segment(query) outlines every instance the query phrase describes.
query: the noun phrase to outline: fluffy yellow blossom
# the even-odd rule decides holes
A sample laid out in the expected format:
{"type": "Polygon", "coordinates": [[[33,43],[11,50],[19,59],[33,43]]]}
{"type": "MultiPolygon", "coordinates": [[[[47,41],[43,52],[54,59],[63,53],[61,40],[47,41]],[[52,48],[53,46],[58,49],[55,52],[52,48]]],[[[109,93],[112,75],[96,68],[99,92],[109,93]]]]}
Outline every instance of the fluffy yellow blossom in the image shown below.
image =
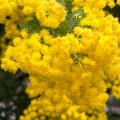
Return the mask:
{"type": "Polygon", "coordinates": [[[30,84],[26,90],[26,92],[32,100],[31,103],[26,110],[23,111],[24,115],[20,116],[20,120],[27,120],[38,119],[43,120],[47,119],[52,120],[94,120],[96,119],[101,120],[103,115],[105,120],[107,120],[106,116],[102,110],[105,106],[105,104],[108,98],[108,94],[106,92],[107,88],[111,88],[113,94],[119,99],[120,91],[119,87],[120,79],[120,71],[119,73],[120,65],[120,51],[119,47],[120,41],[120,26],[117,19],[110,15],[106,15],[103,9],[106,5],[113,7],[113,0],[103,0],[99,1],[91,0],[74,0],[71,4],[71,9],[70,13],[65,9],[67,9],[62,2],[60,3],[56,0],[25,0],[23,1],[11,0],[0,1],[0,10],[3,10],[5,12],[0,13],[0,23],[5,25],[5,37],[6,37],[13,41],[12,46],[9,46],[2,61],[2,65],[1,66],[5,71],[9,71],[15,73],[19,69],[23,72],[28,74],[29,78],[30,84]],[[93,114],[100,112],[97,117],[94,115],[90,117],[85,113],[89,110],[96,110],[93,114]],[[84,17],[83,17],[79,8],[82,8],[86,14],[84,17]],[[67,33],[62,35],[61,31],[65,31],[67,33]],[[5,5],[9,7],[5,8],[5,5]],[[73,22],[77,21],[77,23],[73,22]]]}
{"type": "Polygon", "coordinates": [[[13,23],[11,20],[7,20],[9,21],[6,21],[5,28],[5,33],[6,31],[5,37],[11,39],[16,37],[20,35],[20,32],[18,31],[17,24],[13,23]],[[13,31],[14,31],[14,32],[13,33],[13,31]]]}
{"type": "MultiPolygon", "coordinates": [[[[30,75],[29,79],[31,83],[31,87],[28,87],[27,93],[30,94],[30,97],[40,96],[39,100],[41,108],[45,108],[44,109],[46,112],[44,114],[48,115],[47,111],[49,111],[49,117],[51,115],[53,111],[50,111],[49,110],[49,108],[45,107],[46,105],[51,107],[55,110],[54,113],[56,113],[56,117],[71,105],[74,105],[74,103],[79,106],[80,106],[78,111],[83,112],[92,107],[95,108],[99,107],[103,107],[104,104],[102,104],[107,98],[105,85],[104,83],[96,71],[95,75],[89,72],[85,73],[85,70],[89,71],[91,69],[86,66],[90,66],[93,71],[94,71],[93,67],[95,66],[93,61],[90,60],[81,55],[78,54],[78,57],[74,58],[75,56],[71,56],[70,49],[75,47],[74,46],[73,41],[70,40],[72,39],[66,39],[70,41],[68,42],[64,42],[67,37],[60,37],[52,38],[51,36],[51,41],[48,46],[39,42],[43,40],[47,38],[41,34],[36,34],[36,33],[27,38],[15,38],[13,41],[14,45],[13,47],[9,47],[7,53],[6,51],[6,56],[9,61],[9,59],[14,60],[10,62],[16,63],[15,68],[16,69],[11,70],[11,65],[10,67],[7,63],[6,65],[6,59],[1,60],[3,61],[2,67],[6,70],[8,69],[14,72],[15,70],[20,69],[24,72],[29,74],[30,75]],[[45,55],[49,55],[49,61],[43,58],[47,56],[45,55]],[[15,52],[18,51],[22,51],[16,56],[15,52]],[[90,89],[95,86],[96,92],[93,93],[94,89],[90,89]],[[67,99],[63,99],[63,94],[63,92],[67,99]],[[77,61],[79,62],[75,65],[74,66],[74,62],[78,62],[77,61]],[[57,71],[55,72],[57,73],[53,73],[53,70],[57,71]],[[102,83],[98,85],[98,81],[102,83]],[[68,91],[69,88],[71,92],[68,91]],[[96,98],[97,99],[92,99],[92,98],[96,98]],[[102,87],[102,92],[101,90],[102,87]],[[89,92],[89,97],[88,95],[89,92]],[[63,100],[61,101],[62,98],[63,100]],[[97,100],[99,99],[100,101],[97,100]]],[[[77,43],[76,46],[78,45],[79,48],[79,43],[77,43]]],[[[75,40],[77,40],[76,37],[75,40]]]]}
{"type": "Polygon", "coordinates": [[[40,22],[42,26],[50,27],[54,28],[58,27],[58,26],[60,23],[61,22],[65,19],[65,15],[66,13],[63,7],[54,0],[46,1],[48,0],[41,0],[41,2],[36,10],[36,16],[40,22]]]}
{"type": "Polygon", "coordinates": [[[120,5],[120,0],[117,0],[117,4],[120,5]]]}
{"type": "Polygon", "coordinates": [[[87,113],[86,118],[87,116],[87,120],[107,120],[107,116],[104,110],[102,109],[98,110],[88,110],[87,113]]]}

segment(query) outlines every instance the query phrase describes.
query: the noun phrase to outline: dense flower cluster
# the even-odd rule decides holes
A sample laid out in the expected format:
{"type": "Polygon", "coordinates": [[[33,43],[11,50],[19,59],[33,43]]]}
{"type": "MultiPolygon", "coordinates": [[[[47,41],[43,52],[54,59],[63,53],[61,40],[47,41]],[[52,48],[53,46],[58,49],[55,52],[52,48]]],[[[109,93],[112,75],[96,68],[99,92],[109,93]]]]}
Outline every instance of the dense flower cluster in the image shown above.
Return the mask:
{"type": "MultiPolygon", "coordinates": [[[[107,119],[105,115],[103,111],[101,111],[105,106],[108,96],[106,92],[107,88],[111,88],[114,96],[120,99],[120,51],[119,47],[120,41],[120,25],[117,18],[115,18],[111,15],[107,15],[103,8],[107,5],[113,8],[114,4],[114,0],[103,0],[99,1],[93,0],[38,0],[23,0],[25,1],[17,0],[0,0],[0,10],[3,12],[0,12],[0,23],[5,25],[5,37],[13,40],[13,45],[9,46],[2,61],[1,67],[6,71],[8,70],[14,73],[19,69],[23,72],[29,74],[30,85],[26,91],[32,99],[30,106],[24,112],[24,116],[20,116],[20,120],[30,120],[34,119],[39,120],[43,120],[47,119],[52,120],[94,120],[96,119],[101,120],[101,117],[101,116],[105,116],[102,120],[106,120],[107,119]],[[97,117],[90,117],[85,113],[92,110],[96,110],[100,111],[97,117]],[[82,9],[84,10],[85,16],[84,16],[78,12],[82,9]],[[62,34],[61,30],[63,27],[63,33],[65,29],[66,34],[62,34]],[[38,27],[33,25],[38,23],[38,27]],[[30,24],[32,20],[34,24],[30,24]]],[[[120,4],[120,1],[117,1],[117,4],[120,4]]]]}

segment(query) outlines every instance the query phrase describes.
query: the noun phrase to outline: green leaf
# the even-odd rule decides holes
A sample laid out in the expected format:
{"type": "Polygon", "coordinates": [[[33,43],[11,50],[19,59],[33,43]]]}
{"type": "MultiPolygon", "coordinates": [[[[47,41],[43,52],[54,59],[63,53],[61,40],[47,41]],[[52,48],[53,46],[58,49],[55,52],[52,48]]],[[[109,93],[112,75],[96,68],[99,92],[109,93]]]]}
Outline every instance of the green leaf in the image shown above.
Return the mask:
{"type": "Polygon", "coordinates": [[[84,16],[85,15],[82,8],[79,8],[79,9],[68,15],[67,19],[70,26],[70,32],[72,32],[73,28],[78,25],[79,22],[84,16]]]}
{"type": "Polygon", "coordinates": [[[67,7],[68,14],[71,13],[72,6],[74,6],[72,4],[73,0],[64,0],[66,4],[66,9],[67,7]]]}
{"type": "Polygon", "coordinates": [[[33,33],[39,32],[42,28],[40,25],[38,20],[34,18],[35,19],[32,19],[24,23],[20,26],[21,29],[25,29],[29,32],[28,33],[32,34],[33,33]]]}
{"type": "Polygon", "coordinates": [[[63,21],[59,26],[58,30],[58,34],[61,35],[66,35],[69,31],[69,25],[67,21],[63,21]]]}
{"type": "Polygon", "coordinates": [[[67,10],[65,1],[63,0],[57,0],[58,3],[62,5],[65,9],[66,10],[67,10]]]}
{"type": "Polygon", "coordinates": [[[72,4],[73,0],[57,0],[57,2],[61,4],[65,9],[68,13],[68,15],[71,11],[73,5],[72,4]]]}

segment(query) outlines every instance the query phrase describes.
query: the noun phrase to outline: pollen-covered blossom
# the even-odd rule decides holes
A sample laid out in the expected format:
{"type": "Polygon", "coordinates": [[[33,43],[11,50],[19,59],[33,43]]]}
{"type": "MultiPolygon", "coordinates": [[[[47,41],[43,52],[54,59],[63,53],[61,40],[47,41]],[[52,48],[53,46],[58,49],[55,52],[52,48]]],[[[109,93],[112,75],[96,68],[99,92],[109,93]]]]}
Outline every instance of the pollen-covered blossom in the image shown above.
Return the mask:
{"type": "Polygon", "coordinates": [[[36,16],[40,22],[43,26],[55,28],[59,26],[60,22],[62,22],[64,20],[66,12],[65,13],[64,7],[59,4],[54,0],[48,0],[50,1],[46,0],[41,0],[40,4],[36,10],[36,16]]]}
{"type": "MultiPolygon", "coordinates": [[[[119,63],[120,65],[120,52],[119,48],[120,40],[120,26],[117,19],[110,15],[106,15],[103,9],[106,5],[113,7],[113,0],[103,0],[99,1],[93,0],[73,0],[70,14],[63,5],[58,2],[54,0],[27,0],[21,1],[13,0],[13,3],[9,2],[15,6],[11,8],[12,12],[8,14],[4,13],[3,16],[5,16],[1,20],[5,25],[6,32],[5,36],[11,39],[13,38],[13,45],[9,46],[2,61],[1,67],[6,71],[8,70],[14,73],[19,69],[23,72],[29,74],[30,84],[26,90],[27,94],[33,99],[30,104],[26,110],[24,110],[24,115],[20,117],[20,120],[28,120],[37,119],[43,120],[47,119],[52,120],[94,120],[104,115],[104,120],[107,119],[103,111],[98,114],[97,118],[93,117],[89,118],[86,113],[91,110],[101,111],[105,106],[108,96],[106,92],[107,88],[111,88],[114,95],[118,98],[120,98],[119,86],[120,80],[119,63]],[[75,24],[70,21],[75,19],[77,22],[77,16],[76,19],[71,15],[74,14],[75,10],[79,10],[81,6],[86,14],[86,16],[75,24]],[[65,34],[60,34],[61,29],[68,32],[65,34]],[[34,24],[37,24],[41,28],[37,30],[37,25],[34,29],[34,24]],[[12,33],[8,28],[9,25],[11,25],[10,27],[14,32],[12,33]],[[31,25],[29,20],[33,20],[35,23],[31,25]],[[30,29],[36,30],[37,32],[34,32],[30,29]],[[11,18],[6,19],[7,15],[11,18]],[[64,22],[65,24],[68,27],[64,27],[64,22]],[[68,25],[70,23],[73,25],[68,25]],[[73,29],[67,30],[69,28],[73,29]]],[[[0,3],[2,5],[6,4],[7,0],[0,3]]],[[[78,15],[80,19],[83,16],[78,15]]]]}
{"type": "MultiPolygon", "coordinates": [[[[78,7],[83,7],[87,15],[80,23],[79,25],[81,26],[90,25],[92,28],[92,30],[91,30],[89,30],[89,34],[88,34],[87,35],[86,29],[80,28],[82,27],[76,27],[74,30],[74,32],[78,37],[80,34],[81,33],[85,35],[82,35],[82,38],[85,38],[83,42],[87,49],[83,52],[88,52],[89,56],[91,56],[93,60],[95,59],[98,64],[99,62],[100,67],[102,67],[102,74],[100,73],[103,78],[106,82],[107,87],[110,88],[111,88],[113,95],[120,99],[119,86],[120,82],[119,63],[120,63],[119,60],[120,59],[119,54],[120,35],[119,37],[120,30],[120,24],[118,23],[118,19],[113,17],[112,15],[106,15],[104,11],[102,9],[107,5],[111,7],[114,6],[113,0],[102,0],[98,2],[96,2],[93,0],[88,1],[88,2],[83,1],[82,0],[80,5],[79,0],[74,0],[73,3],[75,5],[78,7]],[[87,42],[86,36],[88,36],[89,35],[89,42],[88,40],[87,42]],[[91,35],[91,31],[92,31],[92,33],[91,35]],[[89,7],[87,6],[90,5],[89,7]],[[100,14],[95,14],[98,13],[100,14]]],[[[119,0],[117,0],[117,4],[119,4],[119,0]]]]}
{"type": "Polygon", "coordinates": [[[117,0],[117,4],[120,5],[120,0],[117,0]]]}
{"type": "Polygon", "coordinates": [[[2,66],[5,70],[9,70],[15,72],[18,68],[22,70],[24,72],[29,74],[30,75],[29,79],[32,85],[28,87],[27,92],[30,96],[31,97],[41,96],[40,97],[39,99],[32,100],[38,103],[37,101],[39,101],[39,105],[37,105],[41,108],[44,108],[44,115],[47,116],[56,117],[72,106],[77,104],[78,108],[79,113],[84,112],[88,109],[95,108],[99,107],[100,108],[104,107],[104,103],[107,99],[107,94],[105,93],[106,89],[104,82],[101,78],[99,74],[99,69],[94,69],[95,65],[97,67],[94,61],[90,60],[87,56],[83,57],[82,55],[75,59],[81,60],[81,62],[77,64],[76,65],[71,57],[72,53],[73,55],[77,52],[81,52],[80,49],[76,49],[75,46],[76,47],[80,48],[81,44],[82,43],[76,42],[74,42],[79,40],[73,35],[71,34],[65,35],[67,36],[53,38],[48,32],[44,30],[39,33],[40,34],[34,33],[31,37],[27,37],[23,36],[23,38],[18,37],[13,40],[14,47],[9,47],[6,53],[5,52],[6,57],[1,61],[3,62],[2,66]],[[47,42],[43,44],[41,44],[42,40],[44,40],[47,42]],[[47,41],[46,40],[46,38],[49,38],[49,41],[47,41]],[[19,52],[16,55],[16,51],[21,51],[19,52]],[[91,99],[94,98],[96,99],[91,99]],[[54,110],[54,115],[53,113],[54,110]]]}
{"type": "Polygon", "coordinates": [[[87,111],[87,114],[86,112],[87,115],[86,114],[87,119],[88,120],[108,120],[107,117],[107,116],[104,110],[102,109],[100,110],[91,110],[87,111]]]}

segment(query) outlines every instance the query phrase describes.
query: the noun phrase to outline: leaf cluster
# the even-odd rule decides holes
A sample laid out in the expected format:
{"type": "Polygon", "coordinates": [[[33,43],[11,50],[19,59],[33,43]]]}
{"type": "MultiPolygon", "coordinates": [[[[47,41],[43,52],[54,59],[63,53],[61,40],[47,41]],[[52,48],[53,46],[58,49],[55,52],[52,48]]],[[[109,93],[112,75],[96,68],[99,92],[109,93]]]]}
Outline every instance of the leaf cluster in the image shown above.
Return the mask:
{"type": "Polygon", "coordinates": [[[59,2],[65,9],[67,13],[66,18],[63,22],[61,22],[58,28],[50,28],[43,26],[41,26],[39,20],[38,22],[37,18],[34,17],[34,18],[22,24],[20,28],[22,29],[26,29],[28,33],[32,34],[36,32],[38,32],[42,29],[44,28],[49,30],[50,32],[54,37],[59,36],[63,36],[67,34],[68,33],[74,32],[73,31],[73,29],[79,24],[80,20],[84,18],[86,14],[84,12],[82,8],[79,8],[79,9],[72,12],[71,7],[72,9],[73,4],[72,6],[72,1],[74,0],[57,0],[57,2],[59,2]]]}

